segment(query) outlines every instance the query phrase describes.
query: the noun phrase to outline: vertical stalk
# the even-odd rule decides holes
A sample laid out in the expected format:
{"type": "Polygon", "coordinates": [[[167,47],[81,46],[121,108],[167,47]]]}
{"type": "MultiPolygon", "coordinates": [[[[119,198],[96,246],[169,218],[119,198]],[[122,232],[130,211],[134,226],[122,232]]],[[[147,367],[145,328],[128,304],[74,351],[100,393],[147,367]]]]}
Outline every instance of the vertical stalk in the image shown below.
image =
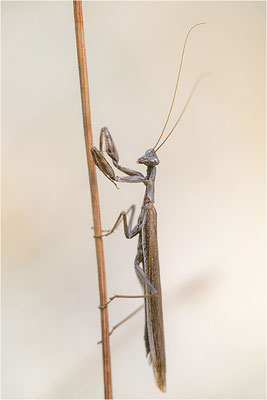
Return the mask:
{"type": "MultiPolygon", "coordinates": [[[[96,174],[95,165],[92,158],[90,150],[93,146],[90,109],[89,91],[85,44],[82,8],[82,4],[80,0],[73,0],[75,28],[78,60],[80,81],[83,119],[85,141],[91,193],[92,210],[93,216],[95,236],[100,236],[102,232],[101,227],[99,200],[96,174]]],[[[102,348],[104,383],[105,399],[112,399],[111,363],[110,354],[109,334],[108,313],[108,309],[104,307],[101,311],[102,348]]],[[[101,237],[96,237],[95,241],[97,262],[99,289],[100,305],[104,305],[107,301],[103,244],[101,237]]]]}

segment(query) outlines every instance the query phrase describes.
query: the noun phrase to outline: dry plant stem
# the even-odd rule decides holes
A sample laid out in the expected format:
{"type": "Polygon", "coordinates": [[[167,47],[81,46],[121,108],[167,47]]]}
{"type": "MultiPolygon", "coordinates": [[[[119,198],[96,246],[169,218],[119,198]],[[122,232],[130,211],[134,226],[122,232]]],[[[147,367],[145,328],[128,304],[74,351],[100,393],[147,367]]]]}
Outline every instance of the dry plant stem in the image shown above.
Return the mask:
{"type": "MultiPolygon", "coordinates": [[[[95,165],[92,158],[90,150],[93,146],[90,109],[89,94],[88,78],[86,57],[84,33],[83,22],[82,5],[81,1],[73,0],[77,51],[79,70],[82,105],[84,130],[86,149],[91,195],[92,209],[94,225],[95,241],[97,261],[98,271],[100,306],[104,305],[107,301],[103,244],[101,236],[101,226],[99,200],[96,174],[95,165]]],[[[110,357],[109,330],[108,319],[108,308],[101,308],[101,315],[102,343],[103,366],[104,380],[105,399],[112,399],[111,361],[110,357]]]]}

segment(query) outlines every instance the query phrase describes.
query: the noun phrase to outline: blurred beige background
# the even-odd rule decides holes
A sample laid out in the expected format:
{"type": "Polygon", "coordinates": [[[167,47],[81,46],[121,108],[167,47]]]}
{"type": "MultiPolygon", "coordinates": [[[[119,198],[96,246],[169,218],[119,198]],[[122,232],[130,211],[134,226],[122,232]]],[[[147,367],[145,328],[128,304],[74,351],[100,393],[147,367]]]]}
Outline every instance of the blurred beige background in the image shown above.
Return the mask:
{"type": "MultiPolygon", "coordinates": [[[[264,240],[265,50],[265,2],[212,2],[85,2],[84,11],[94,139],[97,144],[101,127],[108,126],[116,142],[122,164],[135,168],[137,158],[154,145],[166,118],[173,91],[182,47],[188,29],[196,23],[206,21],[207,25],[194,30],[188,41],[180,86],[168,132],[174,123],[198,77],[204,73],[210,73],[201,82],[179,126],[158,154],[161,162],[158,169],[156,188],[167,363],[167,392],[163,395],[156,387],[151,369],[146,358],[143,340],[144,319],[142,312],[116,331],[111,338],[113,385],[115,398],[196,398],[200,399],[263,398],[265,394],[264,277],[264,240]]],[[[45,399],[98,398],[103,397],[101,347],[96,344],[100,337],[99,304],[90,199],[83,133],[72,2],[2,2],[2,14],[3,250],[2,300],[3,398],[45,399]]],[[[141,293],[133,268],[137,239],[126,241],[121,228],[104,242],[109,295],[116,293],[141,293]]],[[[110,228],[120,211],[135,203],[140,206],[144,190],[142,185],[120,184],[119,191],[98,172],[103,228],[110,228]]],[[[114,325],[139,305],[140,300],[115,301],[110,308],[110,326],[114,325]]]]}

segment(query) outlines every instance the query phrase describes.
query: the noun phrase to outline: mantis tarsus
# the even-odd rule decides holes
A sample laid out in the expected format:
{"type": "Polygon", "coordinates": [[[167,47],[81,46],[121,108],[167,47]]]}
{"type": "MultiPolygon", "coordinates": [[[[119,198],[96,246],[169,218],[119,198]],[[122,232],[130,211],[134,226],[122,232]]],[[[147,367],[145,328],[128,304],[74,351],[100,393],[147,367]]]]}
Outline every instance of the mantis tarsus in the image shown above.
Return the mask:
{"type": "Polygon", "coordinates": [[[187,39],[192,29],[206,23],[201,23],[194,25],[188,32],[184,44],[175,89],[170,108],[169,113],[161,134],[156,144],[153,148],[146,151],[144,155],[137,159],[137,163],[145,165],[147,169],[145,177],[141,172],[119,165],[119,156],[114,142],[110,133],[106,127],[101,129],[100,138],[100,151],[95,146],[91,150],[92,155],[95,163],[105,176],[117,186],[115,182],[142,183],[146,186],[144,198],[137,224],[132,228],[135,209],[133,204],[127,212],[122,211],[116,221],[112,229],[101,236],[109,236],[123,220],[125,237],[129,239],[139,234],[137,253],[134,263],[136,273],[144,289],[144,295],[140,296],[133,296],[117,295],[113,296],[107,304],[115,298],[144,298],[145,304],[145,332],[144,337],[146,349],[146,354],[150,358],[153,368],[155,379],[160,390],[165,392],[166,388],[166,365],[163,320],[161,289],[158,251],[157,232],[157,215],[154,203],[154,193],[156,173],[156,166],[160,163],[156,153],[169,137],[179,122],[186,108],[193,93],[194,88],[179,117],[174,126],[162,143],[158,145],[168,122],[173,106],[179,81],[187,39]],[[115,167],[126,175],[120,177],[115,175],[114,170],[105,158],[103,154],[103,144],[108,155],[111,159],[115,167]],[[130,212],[129,224],[126,215],[130,212]]]}

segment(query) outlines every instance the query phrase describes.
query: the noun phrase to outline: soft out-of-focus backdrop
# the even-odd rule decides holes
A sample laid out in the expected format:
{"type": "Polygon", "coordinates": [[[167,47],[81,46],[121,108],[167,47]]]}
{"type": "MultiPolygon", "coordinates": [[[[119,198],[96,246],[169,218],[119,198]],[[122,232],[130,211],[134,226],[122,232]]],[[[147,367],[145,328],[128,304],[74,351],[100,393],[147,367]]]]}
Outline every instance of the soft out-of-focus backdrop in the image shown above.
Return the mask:
{"type": "MultiPolygon", "coordinates": [[[[208,22],[192,32],[188,42],[179,90],[168,132],[179,114],[194,84],[202,73],[209,73],[200,83],[178,128],[158,154],[161,162],[158,169],[156,191],[167,360],[167,391],[164,395],[156,388],[151,368],[146,360],[143,339],[144,318],[142,312],[114,333],[111,339],[114,396],[118,398],[264,398],[264,151],[265,111],[265,2],[85,2],[84,11],[94,139],[97,144],[101,127],[108,126],[116,142],[122,164],[136,168],[136,159],[156,141],[166,117],[174,87],[182,46],[188,29],[197,22],[208,22]]],[[[2,2],[2,36],[3,226],[3,365],[3,398],[101,398],[103,394],[101,348],[97,343],[100,337],[97,279],[90,200],[83,133],[72,2],[2,2]]],[[[104,242],[109,296],[115,293],[141,293],[133,268],[137,239],[126,241],[121,228],[104,242]]],[[[98,172],[102,211],[103,228],[110,228],[121,210],[134,203],[140,206],[144,190],[142,185],[120,184],[119,191],[98,172]]],[[[109,310],[111,327],[138,306],[141,301],[122,300],[113,303],[109,310]]]]}

